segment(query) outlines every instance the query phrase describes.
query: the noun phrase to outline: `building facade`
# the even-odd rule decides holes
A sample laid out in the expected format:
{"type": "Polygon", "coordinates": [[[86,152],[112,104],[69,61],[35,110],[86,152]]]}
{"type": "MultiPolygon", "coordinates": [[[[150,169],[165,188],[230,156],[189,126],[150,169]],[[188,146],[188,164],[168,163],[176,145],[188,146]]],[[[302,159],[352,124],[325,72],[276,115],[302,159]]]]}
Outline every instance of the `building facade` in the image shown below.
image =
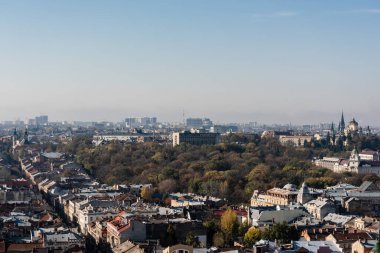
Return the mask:
{"type": "Polygon", "coordinates": [[[214,145],[219,143],[220,141],[220,134],[218,133],[193,133],[189,132],[185,131],[187,132],[177,132],[173,133],[173,146],[175,146],[179,145],[183,143],[194,145],[214,145]]]}

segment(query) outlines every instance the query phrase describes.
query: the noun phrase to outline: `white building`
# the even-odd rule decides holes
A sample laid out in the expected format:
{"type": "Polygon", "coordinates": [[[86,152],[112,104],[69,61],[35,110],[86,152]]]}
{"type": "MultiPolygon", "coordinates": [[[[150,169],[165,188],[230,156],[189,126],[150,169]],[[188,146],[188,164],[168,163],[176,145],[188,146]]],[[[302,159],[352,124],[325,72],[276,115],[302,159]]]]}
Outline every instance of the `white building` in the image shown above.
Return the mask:
{"type": "Polygon", "coordinates": [[[321,220],[322,219],[327,215],[330,213],[334,213],[336,210],[335,204],[326,199],[318,198],[318,199],[307,202],[304,206],[311,215],[316,218],[321,220]]]}
{"type": "Polygon", "coordinates": [[[117,206],[116,202],[112,201],[104,201],[94,200],[90,202],[89,202],[81,207],[77,212],[78,222],[81,233],[86,234],[88,233],[88,225],[92,222],[96,221],[98,219],[102,220],[103,219],[109,219],[114,217],[118,214],[120,210],[117,206]]]}

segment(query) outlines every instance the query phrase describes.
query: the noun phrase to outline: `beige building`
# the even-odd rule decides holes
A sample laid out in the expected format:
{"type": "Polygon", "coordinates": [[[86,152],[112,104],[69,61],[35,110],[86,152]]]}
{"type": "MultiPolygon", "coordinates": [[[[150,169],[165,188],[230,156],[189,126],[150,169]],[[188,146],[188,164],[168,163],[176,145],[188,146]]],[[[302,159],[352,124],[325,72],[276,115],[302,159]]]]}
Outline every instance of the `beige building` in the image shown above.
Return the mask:
{"type": "Polygon", "coordinates": [[[288,205],[291,203],[296,203],[297,201],[298,190],[297,190],[295,185],[290,184],[286,184],[283,188],[274,188],[267,190],[266,194],[260,194],[259,195],[257,191],[255,191],[251,199],[251,206],[263,206],[284,205],[288,205]]]}
{"type": "Polygon", "coordinates": [[[342,248],[344,253],[349,253],[353,252],[353,244],[359,240],[373,240],[372,236],[370,234],[363,232],[350,233],[346,231],[344,231],[340,233],[337,232],[333,233],[326,237],[325,241],[332,241],[339,245],[340,248],[342,248]]]}
{"type": "Polygon", "coordinates": [[[319,199],[312,200],[304,204],[304,206],[308,212],[312,215],[317,219],[321,220],[327,215],[330,213],[334,213],[336,210],[335,204],[328,200],[329,199],[317,198],[319,199]]]}
{"type": "Polygon", "coordinates": [[[339,162],[343,159],[336,157],[323,157],[323,159],[318,159],[314,161],[315,165],[324,168],[326,168],[333,171],[334,169],[335,164],[339,164],[339,162]]]}
{"type": "Polygon", "coordinates": [[[375,246],[377,242],[377,240],[363,240],[359,239],[354,243],[352,245],[352,249],[351,253],[368,253],[372,252],[372,250],[375,246]]]}
{"type": "Polygon", "coordinates": [[[282,145],[292,145],[296,147],[303,146],[305,142],[311,142],[313,138],[313,136],[306,136],[308,135],[300,136],[293,136],[281,135],[280,137],[279,135],[279,140],[282,145]]]}

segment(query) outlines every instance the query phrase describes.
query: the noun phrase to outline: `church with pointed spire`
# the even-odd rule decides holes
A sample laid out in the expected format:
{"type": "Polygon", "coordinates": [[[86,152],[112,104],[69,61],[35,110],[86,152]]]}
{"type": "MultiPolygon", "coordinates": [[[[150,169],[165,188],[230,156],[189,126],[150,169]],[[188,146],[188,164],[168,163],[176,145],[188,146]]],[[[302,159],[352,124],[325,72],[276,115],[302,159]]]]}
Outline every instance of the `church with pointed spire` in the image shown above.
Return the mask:
{"type": "Polygon", "coordinates": [[[343,111],[342,110],[341,118],[339,124],[338,130],[342,135],[344,132],[345,128],[345,124],[343,111]]]}
{"type": "Polygon", "coordinates": [[[360,127],[359,126],[358,122],[354,118],[346,124],[344,115],[343,110],[337,127],[335,127],[334,122],[332,122],[329,134],[330,136],[330,140],[331,144],[336,145],[338,141],[343,141],[346,146],[347,142],[347,137],[359,134],[359,135],[366,134],[368,134],[367,135],[371,133],[369,126],[365,129],[365,131],[360,127]]]}

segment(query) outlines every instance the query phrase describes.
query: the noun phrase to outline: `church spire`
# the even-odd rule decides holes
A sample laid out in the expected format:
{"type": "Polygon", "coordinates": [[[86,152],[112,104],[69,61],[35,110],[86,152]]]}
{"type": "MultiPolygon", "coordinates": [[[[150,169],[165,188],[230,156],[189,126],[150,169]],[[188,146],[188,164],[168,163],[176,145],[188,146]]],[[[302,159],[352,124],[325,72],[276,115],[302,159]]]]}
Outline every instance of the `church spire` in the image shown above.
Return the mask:
{"type": "Polygon", "coordinates": [[[340,129],[338,129],[342,132],[343,132],[345,128],[345,124],[343,110],[342,111],[340,123],[340,129]]]}
{"type": "Polygon", "coordinates": [[[28,130],[26,127],[24,134],[25,144],[29,144],[29,137],[28,130]]]}

